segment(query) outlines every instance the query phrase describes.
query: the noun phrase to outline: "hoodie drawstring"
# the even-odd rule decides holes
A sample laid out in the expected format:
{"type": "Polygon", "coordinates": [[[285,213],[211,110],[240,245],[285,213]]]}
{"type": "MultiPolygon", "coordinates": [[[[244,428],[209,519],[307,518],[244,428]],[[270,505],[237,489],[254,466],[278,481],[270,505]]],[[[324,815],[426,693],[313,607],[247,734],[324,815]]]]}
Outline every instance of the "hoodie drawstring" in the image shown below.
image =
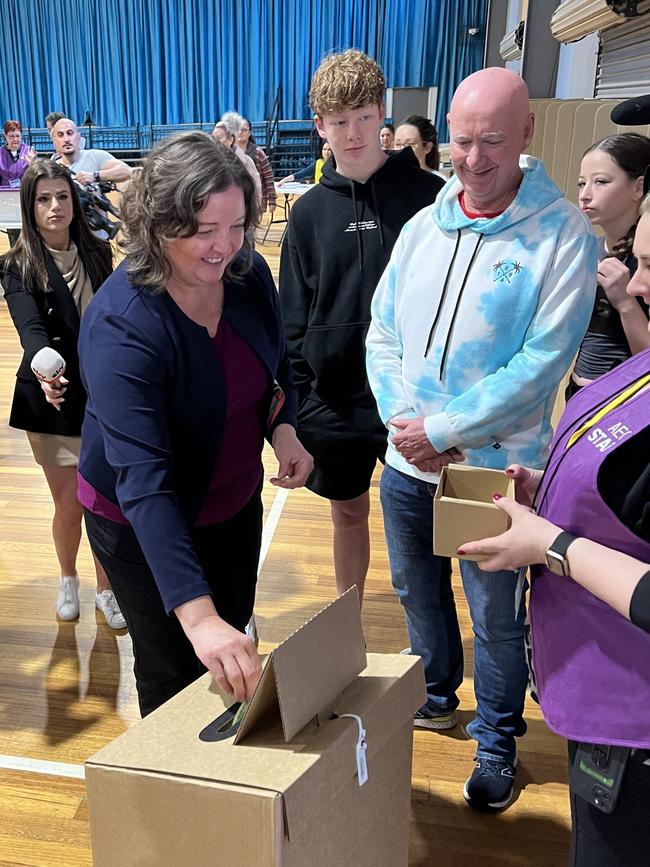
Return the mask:
{"type": "MultiPolygon", "coordinates": [[[[352,203],[354,211],[354,219],[358,253],[359,270],[362,274],[364,263],[360,224],[355,187],[355,183],[352,179],[350,182],[352,203]]],[[[380,243],[383,249],[385,249],[385,244],[382,223],[373,182],[371,180],[368,185],[370,189],[371,196],[379,234],[380,243]]]]}
{"type": "Polygon", "coordinates": [[[355,189],[355,183],[352,179],[350,182],[351,190],[351,195],[354,212],[355,226],[358,254],[359,272],[363,273],[363,249],[359,226],[359,219],[356,196],[355,189]]]}
{"type": "Polygon", "coordinates": [[[461,299],[464,292],[467,281],[480,247],[484,234],[479,234],[477,243],[465,273],[461,287],[457,297],[447,334],[440,364],[439,378],[442,382],[447,358],[451,342],[452,335],[461,299]]]}
{"type": "Polygon", "coordinates": [[[460,230],[457,230],[457,235],[456,244],[445,279],[439,305],[430,329],[424,354],[425,359],[431,348],[434,333],[442,311],[446,297],[449,283],[460,244],[461,236],[460,230]]]}
{"type": "Polygon", "coordinates": [[[378,228],[381,247],[385,249],[384,237],[380,211],[379,208],[374,187],[374,183],[371,178],[369,183],[373,204],[374,211],[376,215],[377,219],[378,228]]]}
{"type": "MultiPolygon", "coordinates": [[[[445,340],[439,371],[439,379],[442,380],[450,346],[452,334],[461,300],[469,276],[485,233],[480,233],[476,245],[467,268],[458,294],[445,340]]],[[[461,230],[458,228],[456,243],[444,283],[439,305],[429,333],[424,356],[426,357],[430,352],[435,331],[444,307],[449,286],[461,240],[461,230]]]]}

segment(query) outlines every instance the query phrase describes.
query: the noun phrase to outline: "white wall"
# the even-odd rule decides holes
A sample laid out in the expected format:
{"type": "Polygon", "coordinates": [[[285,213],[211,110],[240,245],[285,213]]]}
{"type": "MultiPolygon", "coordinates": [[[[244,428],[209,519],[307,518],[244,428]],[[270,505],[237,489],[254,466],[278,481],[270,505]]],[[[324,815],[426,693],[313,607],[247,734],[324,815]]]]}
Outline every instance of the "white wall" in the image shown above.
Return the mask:
{"type": "Polygon", "coordinates": [[[555,94],[557,98],[592,98],[594,93],[599,45],[599,39],[598,34],[592,34],[577,42],[560,46],[560,53],[555,94]]]}
{"type": "MultiPolygon", "coordinates": [[[[507,27],[506,32],[509,32],[517,27],[521,19],[521,0],[508,0],[507,27]]],[[[505,66],[516,73],[521,74],[521,59],[518,60],[506,62],[505,66]]]]}

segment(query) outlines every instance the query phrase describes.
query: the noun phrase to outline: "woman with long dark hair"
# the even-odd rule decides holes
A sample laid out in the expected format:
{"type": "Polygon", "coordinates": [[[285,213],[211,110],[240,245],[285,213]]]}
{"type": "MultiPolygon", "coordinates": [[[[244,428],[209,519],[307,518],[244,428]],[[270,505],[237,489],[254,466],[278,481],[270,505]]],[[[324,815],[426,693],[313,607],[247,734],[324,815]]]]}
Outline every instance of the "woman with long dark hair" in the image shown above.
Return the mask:
{"type": "Polygon", "coordinates": [[[638,352],[650,347],[650,336],[648,332],[648,306],[641,297],[630,297],[625,290],[637,266],[632,248],[638,217],[638,210],[643,194],[643,175],[650,162],[650,138],[633,132],[609,136],[591,146],[583,156],[578,183],[580,207],[593,225],[601,228],[604,237],[599,239],[600,249],[597,292],[593,311],[586,335],[581,345],[566,395],[568,399],[581,388],[638,352]]]}
{"type": "MultiPolygon", "coordinates": [[[[79,614],[79,579],[75,568],[81,534],[82,509],[77,497],[77,465],[80,448],[80,435],[86,400],[80,379],[77,343],[81,318],[94,293],[112,272],[112,253],[108,243],[95,237],[88,227],[69,172],[51,160],[36,160],[24,173],[21,184],[22,231],[18,241],[5,257],[1,274],[6,300],[24,352],[17,374],[9,425],[26,431],[35,459],[42,467],[54,501],[53,538],[61,572],[56,612],[61,620],[75,620],[79,614]],[[55,349],[65,360],[65,374],[51,383],[39,382],[31,368],[32,358],[44,347],[55,349]]],[[[121,629],[126,625],[100,563],[95,561],[97,582],[96,607],[102,611],[109,626],[121,629]]]]}

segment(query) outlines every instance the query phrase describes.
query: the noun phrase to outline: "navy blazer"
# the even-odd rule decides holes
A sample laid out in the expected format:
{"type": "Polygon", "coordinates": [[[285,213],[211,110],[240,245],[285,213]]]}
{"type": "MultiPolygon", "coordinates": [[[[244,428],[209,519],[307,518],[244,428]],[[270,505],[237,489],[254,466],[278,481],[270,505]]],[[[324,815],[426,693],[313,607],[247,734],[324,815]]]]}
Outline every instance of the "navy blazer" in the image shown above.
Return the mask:
{"type": "Polygon", "coordinates": [[[13,267],[1,275],[8,307],[24,351],[18,371],[11,409],[9,423],[11,427],[40,433],[79,436],[85,409],[86,395],[80,380],[77,347],[80,319],[76,305],[66,283],[49,253],[44,252],[50,291],[45,292],[35,287],[24,287],[20,273],[13,267]],[[33,356],[46,345],[57,350],[66,361],[65,377],[69,380],[64,401],[59,412],[47,400],[30,366],[33,356]]]}
{"type": "MultiPolygon", "coordinates": [[[[201,508],[213,473],[226,416],[225,382],[208,331],[185,315],[166,292],[156,293],[131,284],[123,262],[97,293],[82,320],[79,345],[82,380],[88,396],[79,468],[82,477],[121,509],[136,534],[168,612],[184,602],[210,593],[189,535],[201,508]]],[[[264,416],[270,406],[273,379],[283,387],[287,399],[272,427],[284,422],[296,426],[297,394],[293,384],[275,286],[266,262],[256,253],[252,269],[239,280],[226,279],[223,316],[256,353],[269,374],[268,400],[264,402],[264,416]]]]}

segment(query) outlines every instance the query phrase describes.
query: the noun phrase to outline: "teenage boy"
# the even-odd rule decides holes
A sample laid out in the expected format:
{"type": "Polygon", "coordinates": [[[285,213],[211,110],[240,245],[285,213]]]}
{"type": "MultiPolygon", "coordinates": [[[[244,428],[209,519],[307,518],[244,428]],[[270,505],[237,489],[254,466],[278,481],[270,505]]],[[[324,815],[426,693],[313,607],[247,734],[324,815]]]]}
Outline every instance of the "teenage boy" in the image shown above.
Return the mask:
{"type": "Polygon", "coordinates": [[[369,326],[371,299],[403,225],[417,212],[432,203],[444,182],[439,177],[423,171],[410,148],[388,154],[382,150],[378,133],[384,122],[385,77],[377,63],[356,48],[325,57],[313,76],[309,97],[318,135],[330,143],[333,157],[325,164],[320,182],[293,206],[281,257],[280,292],[288,345],[301,398],[298,420],[299,437],[316,462],[306,487],[330,501],[333,527],[334,561],[338,594],[355,584],[362,596],[370,555],[368,522],[370,481],[378,458],[383,461],[386,448],[386,429],[380,420],[365,372],[365,338],[369,326]]]}

